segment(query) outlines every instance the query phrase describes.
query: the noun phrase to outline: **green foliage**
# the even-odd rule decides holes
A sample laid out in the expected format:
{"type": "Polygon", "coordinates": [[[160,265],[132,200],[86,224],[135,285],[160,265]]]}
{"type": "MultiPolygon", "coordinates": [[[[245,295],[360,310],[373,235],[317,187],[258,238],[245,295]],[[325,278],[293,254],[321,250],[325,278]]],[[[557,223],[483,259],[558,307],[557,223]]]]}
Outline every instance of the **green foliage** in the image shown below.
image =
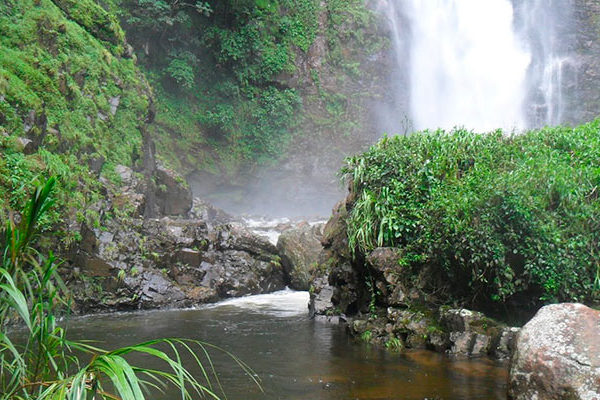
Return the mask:
{"type": "Polygon", "coordinates": [[[181,86],[186,89],[193,89],[195,82],[195,65],[198,60],[194,54],[187,52],[176,53],[171,60],[166,70],[167,74],[177,82],[181,86]]]}
{"type": "Polygon", "coordinates": [[[373,336],[373,332],[369,330],[367,330],[363,332],[360,337],[363,342],[370,343],[373,336]]]}
{"type": "Polygon", "coordinates": [[[68,15],[68,17],[99,39],[106,41],[114,45],[120,46],[121,51],[125,39],[125,35],[121,28],[117,19],[112,15],[106,12],[102,7],[92,0],[52,0],[52,2],[68,15]]]}
{"type": "MultiPolygon", "coordinates": [[[[44,256],[31,248],[36,232],[36,225],[54,202],[49,196],[56,181],[52,177],[42,186],[37,186],[18,225],[11,218],[7,223],[0,241],[2,251],[2,264],[0,268],[0,324],[3,328],[0,338],[0,400],[31,399],[77,400],[88,398],[138,400],[146,398],[143,389],[172,385],[179,388],[182,399],[205,397],[218,399],[222,388],[209,356],[209,350],[216,350],[214,346],[198,341],[175,339],[159,339],[110,351],[103,350],[83,342],[70,341],[66,337],[66,331],[58,322],[58,318],[68,307],[68,292],[57,272],[57,264],[52,254],[44,256]],[[137,353],[163,361],[165,370],[153,370],[129,363],[127,357],[137,353]],[[190,374],[181,363],[181,355],[188,353],[204,373],[200,380],[190,374]],[[15,329],[8,331],[4,329],[10,321],[21,323],[24,327],[24,332],[15,329]]],[[[230,355],[235,362],[258,384],[252,373],[244,363],[230,355]]]]}
{"type": "Polygon", "coordinates": [[[119,13],[131,40],[139,51],[140,60],[151,74],[158,98],[158,125],[154,136],[159,144],[158,151],[171,165],[193,169],[210,168],[234,175],[258,163],[269,162],[279,157],[285,150],[299,122],[302,108],[301,94],[281,81],[281,77],[296,73],[296,56],[308,51],[317,36],[320,7],[317,0],[290,1],[248,0],[208,1],[204,3],[191,1],[145,0],[112,0],[112,10],[119,13]],[[181,124],[181,113],[190,117],[185,124],[181,124]],[[179,154],[190,154],[183,161],[179,154]]]}
{"type": "Polygon", "coordinates": [[[396,352],[402,351],[404,347],[402,341],[399,339],[395,337],[391,337],[386,341],[385,345],[386,349],[396,352]]]}
{"type": "Polygon", "coordinates": [[[384,138],[364,154],[349,159],[343,172],[350,178],[357,197],[349,218],[348,235],[351,249],[366,254],[379,245],[398,247],[401,256],[397,273],[402,276],[416,276],[425,268],[428,272],[426,279],[430,289],[448,289],[438,293],[450,300],[482,305],[501,302],[522,294],[545,301],[571,301],[594,302],[600,299],[598,276],[600,263],[600,251],[597,232],[600,227],[600,202],[597,197],[600,184],[600,147],[599,120],[576,128],[548,128],[511,136],[498,131],[483,135],[463,130],[424,132],[405,137],[384,138]]]}
{"type": "MultiPolygon", "coordinates": [[[[32,181],[39,182],[49,175],[59,176],[57,201],[68,213],[85,210],[88,204],[98,200],[98,179],[88,171],[88,160],[102,157],[110,164],[132,165],[140,156],[142,137],[140,127],[147,113],[149,90],[133,59],[123,57],[124,35],[115,16],[105,11],[94,0],[23,0],[0,3],[0,132],[7,136],[0,135],[0,210],[0,222],[6,221],[5,209],[22,209],[32,181]],[[33,154],[24,154],[20,138],[27,138],[35,143],[33,154]],[[116,99],[120,102],[116,110],[112,110],[110,102],[116,99]]],[[[62,221],[62,214],[53,211],[45,215],[41,223],[43,231],[62,221]]],[[[75,233],[65,232],[59,236],[66,242],[73,241],[75,233]]]]}

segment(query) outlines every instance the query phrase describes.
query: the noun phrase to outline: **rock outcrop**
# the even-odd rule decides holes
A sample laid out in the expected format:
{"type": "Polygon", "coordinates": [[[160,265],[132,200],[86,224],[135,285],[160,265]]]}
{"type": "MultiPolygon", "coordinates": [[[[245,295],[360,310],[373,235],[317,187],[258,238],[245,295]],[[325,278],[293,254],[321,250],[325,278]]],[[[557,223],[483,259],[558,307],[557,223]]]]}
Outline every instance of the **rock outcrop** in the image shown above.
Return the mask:
{"type": "Polygon", "coordinates": [[[404,309],[389,307],[385,315],[374,315],[355,318],[350,324],[350,330],[355,336],[366,338],[371,342],[387,346],[394,342],[394,348],[429,349],[445,353],[458,358],[468,358],[489,356],[498,359],[507,359],[510,355],[519,328],[503,326],[481,313],[465,309],[453,309],[446,307],[442,307],[438,310],[424,310],[404,309]]]}
{"type": "Polygon", "coordinates": [[[311,225],[307,223],[303,223],[294,228],[286,230],[280,235],[277,244],[277,249],[281,258],[281,263],[283,267],[291,288],[298,290],[309,290],[312,270],[316,267],[319,255],[322,249],[321,243],[321,239],[323,235],[323,224],[319,224],[311,225]]]}
{"type": "Polygon", "coordinates": [[[186,215],[190,210],[192,206],[193,198],[191,190],[184,178],[174,171],[159,164],[158,164],[154,173],[157,187],[156,196],[156,205],[158,206],[160,214],[172,216],[175,215],[186,215]]]}
{"type": "Polygon", "coordinates": [[[284,288],[286,280],[276,247],[266,239],[252,232],[224,212],[198,199],[192,201],[191,194],[184,180],[171,170],[157,166],[152,179],[127,167],[119,165],[114,169],[120,181],[118,187],[103,176],[100,180],[107,196],[88,209],[88,214],[97,216],[93,221],[72,222],[68,229],[80,232],[81,240],[73,244],[63,257],[66,261],[63,274],[73,292],[79,312],[89,312],[189,306],[231,297],[272,292],[284,288]],[[144,218],[148,206],[159,218],[144,218]]]}
{"type": "Polygon", "coordinates": [[[238,224],[212,225],[200,220],[173,219],[165,217],[161,219],[133,219],[126,224],[118,223],[105,225],[102,229],[82,226],[82,241],[68,257],[72,270],[67,278],[82,312],[125,309],[181,307],[251,294],[267,293],[285,288],[284,276],[275,247],[265,239],[253,234],[238,224]]]}
{"type": "Polygon", "coordinates": [[[600,400],[600,311],[594,310],[583,305],[566,303],[546,306],[539,310],[535,317],[524,326],[518,336],[515,351],[511,363],[509,382],[509,398],[513,400],[557,400],[561,399],[578,400],[600,400]]]}
{"type": "Polygon", "coordinates": [[[398,273],[399,253],[397,248],[379,247],[367,254],[351,254],[347,234],[347,218],[355,200],[351,190],[345,200],[340,202],[334,207],[332,216],[325,226],[321,243],[323,247],[318,263],[312,274],[309,311],[312,318],[334,319],[339,316],[348,321],[350,333],[370,342],[394,348],[430,349],[457,357],[479,357],[488,356],[498,359],[506,359],[510,356],[518,330],[504,325],[478,312],[462,308],[440,307],[440,298],[424,284],[430,271],[426,266],[416,275],[398,273]]]}

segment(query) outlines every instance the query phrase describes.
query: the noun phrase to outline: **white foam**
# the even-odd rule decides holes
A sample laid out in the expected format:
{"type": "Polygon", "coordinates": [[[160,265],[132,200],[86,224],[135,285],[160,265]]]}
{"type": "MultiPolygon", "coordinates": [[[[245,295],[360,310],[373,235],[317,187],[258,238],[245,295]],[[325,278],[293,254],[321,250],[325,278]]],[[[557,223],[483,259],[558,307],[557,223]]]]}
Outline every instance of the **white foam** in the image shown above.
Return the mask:
{"type": "Polygon", "coordinates": [[[282,290],[268,294],[255,295],[230,299],[221,302],[206,306],[206,308],[233,307],[263,314],[285,317],[300,315],[306,315],[308,311],[309,293],[305,291],[293,291],[289,289],[282,290]]]}

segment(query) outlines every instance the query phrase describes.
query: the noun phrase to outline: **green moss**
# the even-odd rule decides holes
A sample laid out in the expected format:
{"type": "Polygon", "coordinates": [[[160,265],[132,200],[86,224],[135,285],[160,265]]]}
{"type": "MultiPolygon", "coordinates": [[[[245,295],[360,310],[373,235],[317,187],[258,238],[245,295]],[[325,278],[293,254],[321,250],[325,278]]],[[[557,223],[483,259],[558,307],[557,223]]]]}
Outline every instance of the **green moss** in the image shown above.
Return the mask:
{"type": "Polygon", "coordinates": [[[100,40],[107,41],[114,45],[124,45],[125,35],[119,24],[118,20],[107,12],[93,0],[52,0],[52,2],[62,10],[66,14],[68,18],[74,21],[80,25],[90,33],[100,40]]]}
{"type": "MultiPolygon", "coordinates": [[[[21,209],[26,195],[26,189],[44,176],[55,175],[59,177],[59,189],[56,195],[62,209],[68,212],[64,215],[50,214],[44,226],[59,222],[65,215],[74,214],[99,198],[97,179],[91,175],[86,163],[90,157],[102,155],[109,163],[131,165],[139,156],[142,140],[140,129],[147,111],[149,90],[133,60],[120,57],[124,36],[115,18],[91,0],[78,1],[22,0],[17,2],[10,1],[0,4],[0,130],[11,137],[0,140],[0,208],[21,209]],[[26,155],[21,153],[18,137],[26,137],[38,143],[36,152],[26,155]],[[118,98],[119,105],[113,116],[110,103],[118,98]]],[[[70,240],[70,233],[64,239],[70,240]]]]}

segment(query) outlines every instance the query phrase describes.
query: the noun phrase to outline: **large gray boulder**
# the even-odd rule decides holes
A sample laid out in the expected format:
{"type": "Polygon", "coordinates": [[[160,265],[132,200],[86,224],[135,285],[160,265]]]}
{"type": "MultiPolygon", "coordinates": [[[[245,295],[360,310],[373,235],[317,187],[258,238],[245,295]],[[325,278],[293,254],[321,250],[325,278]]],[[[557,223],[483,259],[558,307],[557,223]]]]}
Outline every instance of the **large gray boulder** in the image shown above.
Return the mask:
{"type": "Polygon", "coordinates": [[[518,336],[515,351],[511,363],[509,381],[509,400],[560,400],[600,400],[600,312],[579,304],[566,303],[546,306],[539,310],[535,317],[524,326],[518,336]]]}
{"type": "Polygon", "coordinates": [[[284,231],[280,236],[277,243],[277,249],[280,255],[282,265],[290,283],[290,287],[297,290],[308,290],[310,286],[311,275],[311,271],[316,265],[319,259],[319,255],[322,249],[321,240],[323,236],[323,224],[318,224],[312,225],[305,223],[294,228],[284,231]]]}

